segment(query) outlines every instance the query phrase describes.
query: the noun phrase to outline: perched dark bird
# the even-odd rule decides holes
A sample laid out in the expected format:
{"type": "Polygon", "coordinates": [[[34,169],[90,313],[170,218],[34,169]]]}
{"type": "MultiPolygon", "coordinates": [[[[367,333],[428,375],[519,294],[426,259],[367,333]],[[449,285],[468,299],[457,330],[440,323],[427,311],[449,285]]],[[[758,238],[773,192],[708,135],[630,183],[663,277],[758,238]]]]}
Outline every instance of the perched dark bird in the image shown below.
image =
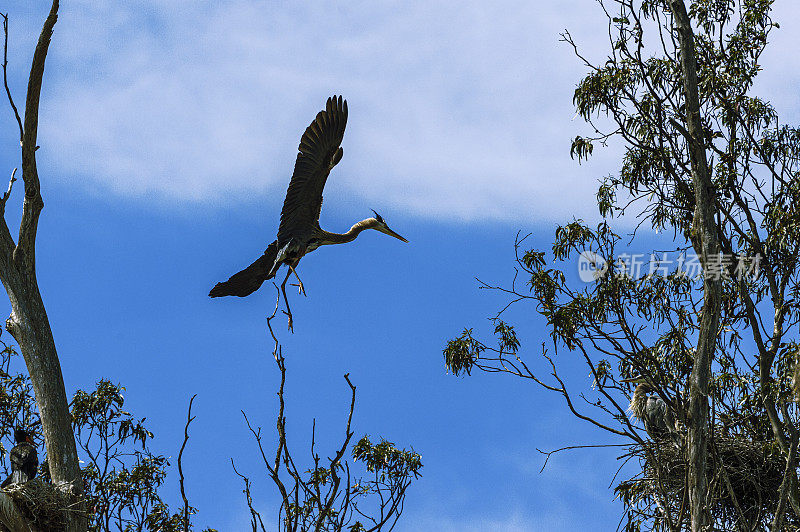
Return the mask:
{"type": "Polygon", "coordinates": [[[37,450],[31,437],[27,431],[21,428],[15,428],[14,437],[16,444],[11,450],[10,455],[11,475],[4,480],[0,485],[0,487],[4,488],[12,484],[18,484],[27,482],[35,477],[38,469],[39,464],[37,450]]]}
{"type": "MultiPolygon", "coordinates": [[[[288,266],[286,277],[281,286],[291,329],[291,316],[285,291],[286,282],[291,274],[297,275],[295,268],[302,257],[320,246],[351,242],[364,230],[373,229],[407,242],[407,240],[389,228],[384,219],[373,210],[374,216],[357,222],[345,233],[331,233],[320,228],[319,221],[322,202],[322,192],[331,169],[342,159],[343,151],[341,145],[347,120],[347,102],[340,96],[327,99],[325,110],[319,112],[302,136],[294,169],[281,213],[277,239],[269,245],[263,255],[245,269],[235,274],[226,281],[215,285],[209,293],[210,297],[231,296],[246,296],[257,290],[263,282],[274,277],[282,263],[288,266]]],[[[305,293],[302,283],[297,276],[300,292],[305,293]]]]}
{"type": "Polygon", "coordinates": [[[632,396],[629,408],[633,415],[642,421],[647,432],[653,440],[670,439],[680,444],[680,433],[677,427],[674,413],[672,407],[665,402],[660,396],[656,394],[655,390],[645,377],[625,378],[622,382],[638,383],[632,396]]]}

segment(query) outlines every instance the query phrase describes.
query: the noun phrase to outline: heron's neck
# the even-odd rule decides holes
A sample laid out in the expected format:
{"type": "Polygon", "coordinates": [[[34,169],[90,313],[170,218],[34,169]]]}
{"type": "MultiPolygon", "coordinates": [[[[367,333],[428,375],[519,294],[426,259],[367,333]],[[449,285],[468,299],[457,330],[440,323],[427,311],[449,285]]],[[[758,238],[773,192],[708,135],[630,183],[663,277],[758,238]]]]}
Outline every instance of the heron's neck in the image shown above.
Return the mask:
{"type": "Polygon", "coordinates": [[[645,415],[647,400],[647,394],[642,385],[638,385],[634,391],[629,408],[633,415],[640,420],[645,420],[645,415]]]}
{"type": "Polygon", "coordinates": [[[346,243],[355,240],[362,231],[372,228],[377,224],[377,220],[374,218],[368,218],[355,223],[346,233],[333,233],[324,231],[324,235],[323,244],[333,244],[346,243]]]}

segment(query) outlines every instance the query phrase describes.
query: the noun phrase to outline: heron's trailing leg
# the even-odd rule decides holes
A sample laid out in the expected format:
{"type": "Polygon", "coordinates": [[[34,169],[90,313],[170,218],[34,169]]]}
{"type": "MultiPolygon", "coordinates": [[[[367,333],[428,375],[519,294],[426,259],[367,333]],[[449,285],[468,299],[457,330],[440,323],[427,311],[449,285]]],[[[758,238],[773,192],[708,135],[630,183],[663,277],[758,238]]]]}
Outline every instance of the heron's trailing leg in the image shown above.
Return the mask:
{"type": "Polygon", "coordinates": [[[284,314],[286,314],[288,318],[288,327],[289,331],[293,333],[293,322],[292,315],[288,301],[285,289],[286,284],[293,270],[294,269],[290,267],[284,280],[281,286],[281,289],[286,307],[284,314]]]}
{"type": "Polygon", "coordinates": [[[298,288],[298,294],[303,294],[301,295],[307,296],[305,291],[304,286],[297,273],[294,267],[290,265],[289,264],[289,268],[290,272],[294,274],[297,279],[298,283],[297,285],[291,285],[293,286],[297,286],[298,288]]]}

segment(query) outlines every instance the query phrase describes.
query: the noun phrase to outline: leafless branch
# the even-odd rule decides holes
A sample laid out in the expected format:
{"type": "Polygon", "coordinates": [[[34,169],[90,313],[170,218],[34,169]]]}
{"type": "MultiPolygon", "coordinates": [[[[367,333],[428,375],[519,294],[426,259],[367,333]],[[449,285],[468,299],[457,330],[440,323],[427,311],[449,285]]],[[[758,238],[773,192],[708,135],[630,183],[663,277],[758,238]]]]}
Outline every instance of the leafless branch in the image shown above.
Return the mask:
{"type": "Polygon", "coordinates": [[[22,141],[22,174],[25,187],[25,196],[18,240],[14,253],[15,262],[23,266],[26,271],[33,272],[35,267],[35,242],[39,216],[44,205],[40,191],[40,185],[36,161],[38,129],[38,113],[45,63],[54,27],[58,17],[59,1],[54,0],[35,49],[28,83],[22,141]]]}
{"type": "Polygon", "coordinates": [[[259,526],[263,532],[267,532],[266,531],[263,521],[259,512],[254,509],[251,491],[251,483],[249,478],[239,472],[236,468],[233,458],[231,458],[231,464],[235,474],[243,480],[244,484],[244,488],[243,492],[245,493],[247,505],[251,515],[251,524],[253,532],[257,532],[259,526]]]}
{"type": "Polygon", "coordinates": [[[180,480],[179,484],[182,499],[184,503],[183,516],[183,523],[186,530],[189,531],[190,521],[190,507],[188,499],[185,492],[185,482],[182,464],[182,458],[184,451],[189,439],[189,426],[195,417],[191,415],[193,402],[197,395],[195,393],[190,400],[188,408],[187,419],[184,430],[184,439],[180,449],[177,462],[180,480]]]}
{"type": "Polygon", "coordinates": [[[546,467],[550,457],[554,454],[567,450],[594,448],[607,448],[622,447],[629,448],[631,444],[595,444],[593,445],[580,445],[568,446],[549,451],[544,451],[540,449],[536,449],[538,453],[545,455],[545,460],[539,472],[542,473],[546,467]]]}
{"type": "MultiPolygon", "coordinates": [[[[398,467],[406,467],[402,461],[412,456],[413,470],[392,471],[373,480],[353,482],[350,467],[345,458],[353,438],[352,422],[356,403],[356,388],[347,373],[344,378],[350,390],[350,398],[343,438],[335,449],[333,456],[323,459],[317,451],[316,422],[312,423],[310,468],[306,469],[296,462],[290,451],[286,429],[285,407],[286,359],[271,323],[280,307],[281,290],[275,285],[277,294],[275,306],[267,319],[267,327],[273,342],[272,353],[280,373],[280,381],[278,387],[277,440],[274,454],[265,450],[263,429],[252,424],[244,411],[241,411],[248,429],[255,440],[260,455],[269,477],[280,492],[281,504],[278,514],[277,528],[286,532],[300,530],[343,531],[359,511],[356,500],[372,495],[379,499],[377,503],[380,514],[379,519],[369,518],[375,526],[364,530],[390,530],[402,512],[405,491],[411,482],[411,477],[417,478],[420,465],[418,455],[395,450],[386,455],[399,458],[398,467]]],[[[245,484],[244,492],[250,510],[252,530],[265,529],[260,516],[253,507],[250,493],[251,483],[249,479],[233,467],[245,484]]],[[[367,447],[368,452],[384,452],[386,444],[393,445],[384,441],[381,447],[367,447]]],[[[380,462],[378,469],[390,466],[380,462]]],[[[355,459],[375,459],[369,456],[355,459]]],[[[388,458],[392,464],[398,458],[388,458]]]]}
{"type": "Polygon", "coordinates": [[[4,217],[6,203],[9,198],[11,194],[13,185],[16,180],[15,176],[18,168],[14,168],[12,172],[11,176],[7,190],[0,199],[0,218],[4,217]]]}
{"type": "Polygon", "coordinates": [[[0,14],[3,19],[4,40],[3,67],[3,71],[4,85],[7,97],[16,119],[18,125],[20,137],[20,144],[22,144],[23,136],[23,128],[21,119],[17,108],[14,101],[8,84],[7,74],[8,58],[7,60],[8,40],[9,35],[8,32],[8,14],[0,14]]]}

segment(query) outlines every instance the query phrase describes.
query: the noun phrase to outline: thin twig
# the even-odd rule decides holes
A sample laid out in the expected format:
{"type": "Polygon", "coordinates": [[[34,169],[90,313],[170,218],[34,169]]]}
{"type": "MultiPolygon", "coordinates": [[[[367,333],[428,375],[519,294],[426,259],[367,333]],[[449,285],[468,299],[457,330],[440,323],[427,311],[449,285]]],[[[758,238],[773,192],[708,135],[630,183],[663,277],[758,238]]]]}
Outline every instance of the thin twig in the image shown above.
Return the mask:
{"type": "Polygon", "coordinates": [[[12,172],[11,176],[7,190],[0,199],[0,218],[4,215],[6,203],[9,198],[11,194],[13,185],[16,180],[15,175],[17,171],[16,167],[12,172]]]}
{"type": "Polygon", "coordinates": [[[564,447],[550,451],[543,451],[537,448],[537,452],[546,456],[545,461],[540,469],[539,473],[543,472],[551,455],[562,451],[569,450],[591,448],[600,448],[623,447],[630,447],[630,444],[596,444],[594,445],[580,445],[570,446],[564,447]]]}
{"type": "Polygon", "coordinates": [[[189,522],[190,508],[188,499],[185,492],[184,477],[182,466],[182,456],[189,439],[189,434],[188,432],[190,423],[196,418],[191,415],[193,402],[197,395],[196,393],[190,399],[184,433],[184,439],[178,455],[178,468],[180,480],[180,491],[184,503],[183,518],[183,522],[185,530],[189,531],[189,522]]]}
{"type": "Polygon", "coordinates": [[[4,40],[4,44],[3,65],[2,63],[3,73],[4,85],[8,100],[12,108],[18,125],[20,137],[20,144],[22,144],[23,136],[23,128],[21,118],[10,91],[7,78],[7,68],[8,62],[7,58],[8,40],[8,14],[0,14],[3,19],[4,40]]]}
{"type": "Polygon", "coordinates": [[[245,485],[245,489],[243,491],[245,494],[248,507],[251,514],[251,523],[253,532],[257,532],[257,525],[260,526],[261,530],[265,532],[265,527],[260,514],[253,506],[251,491],[250,487],[251,485],[249,478],[239,472],[236,468],[233,458],[231,458],[231,464],[236,475],[238,475],[243,481],[245,485]]]}

